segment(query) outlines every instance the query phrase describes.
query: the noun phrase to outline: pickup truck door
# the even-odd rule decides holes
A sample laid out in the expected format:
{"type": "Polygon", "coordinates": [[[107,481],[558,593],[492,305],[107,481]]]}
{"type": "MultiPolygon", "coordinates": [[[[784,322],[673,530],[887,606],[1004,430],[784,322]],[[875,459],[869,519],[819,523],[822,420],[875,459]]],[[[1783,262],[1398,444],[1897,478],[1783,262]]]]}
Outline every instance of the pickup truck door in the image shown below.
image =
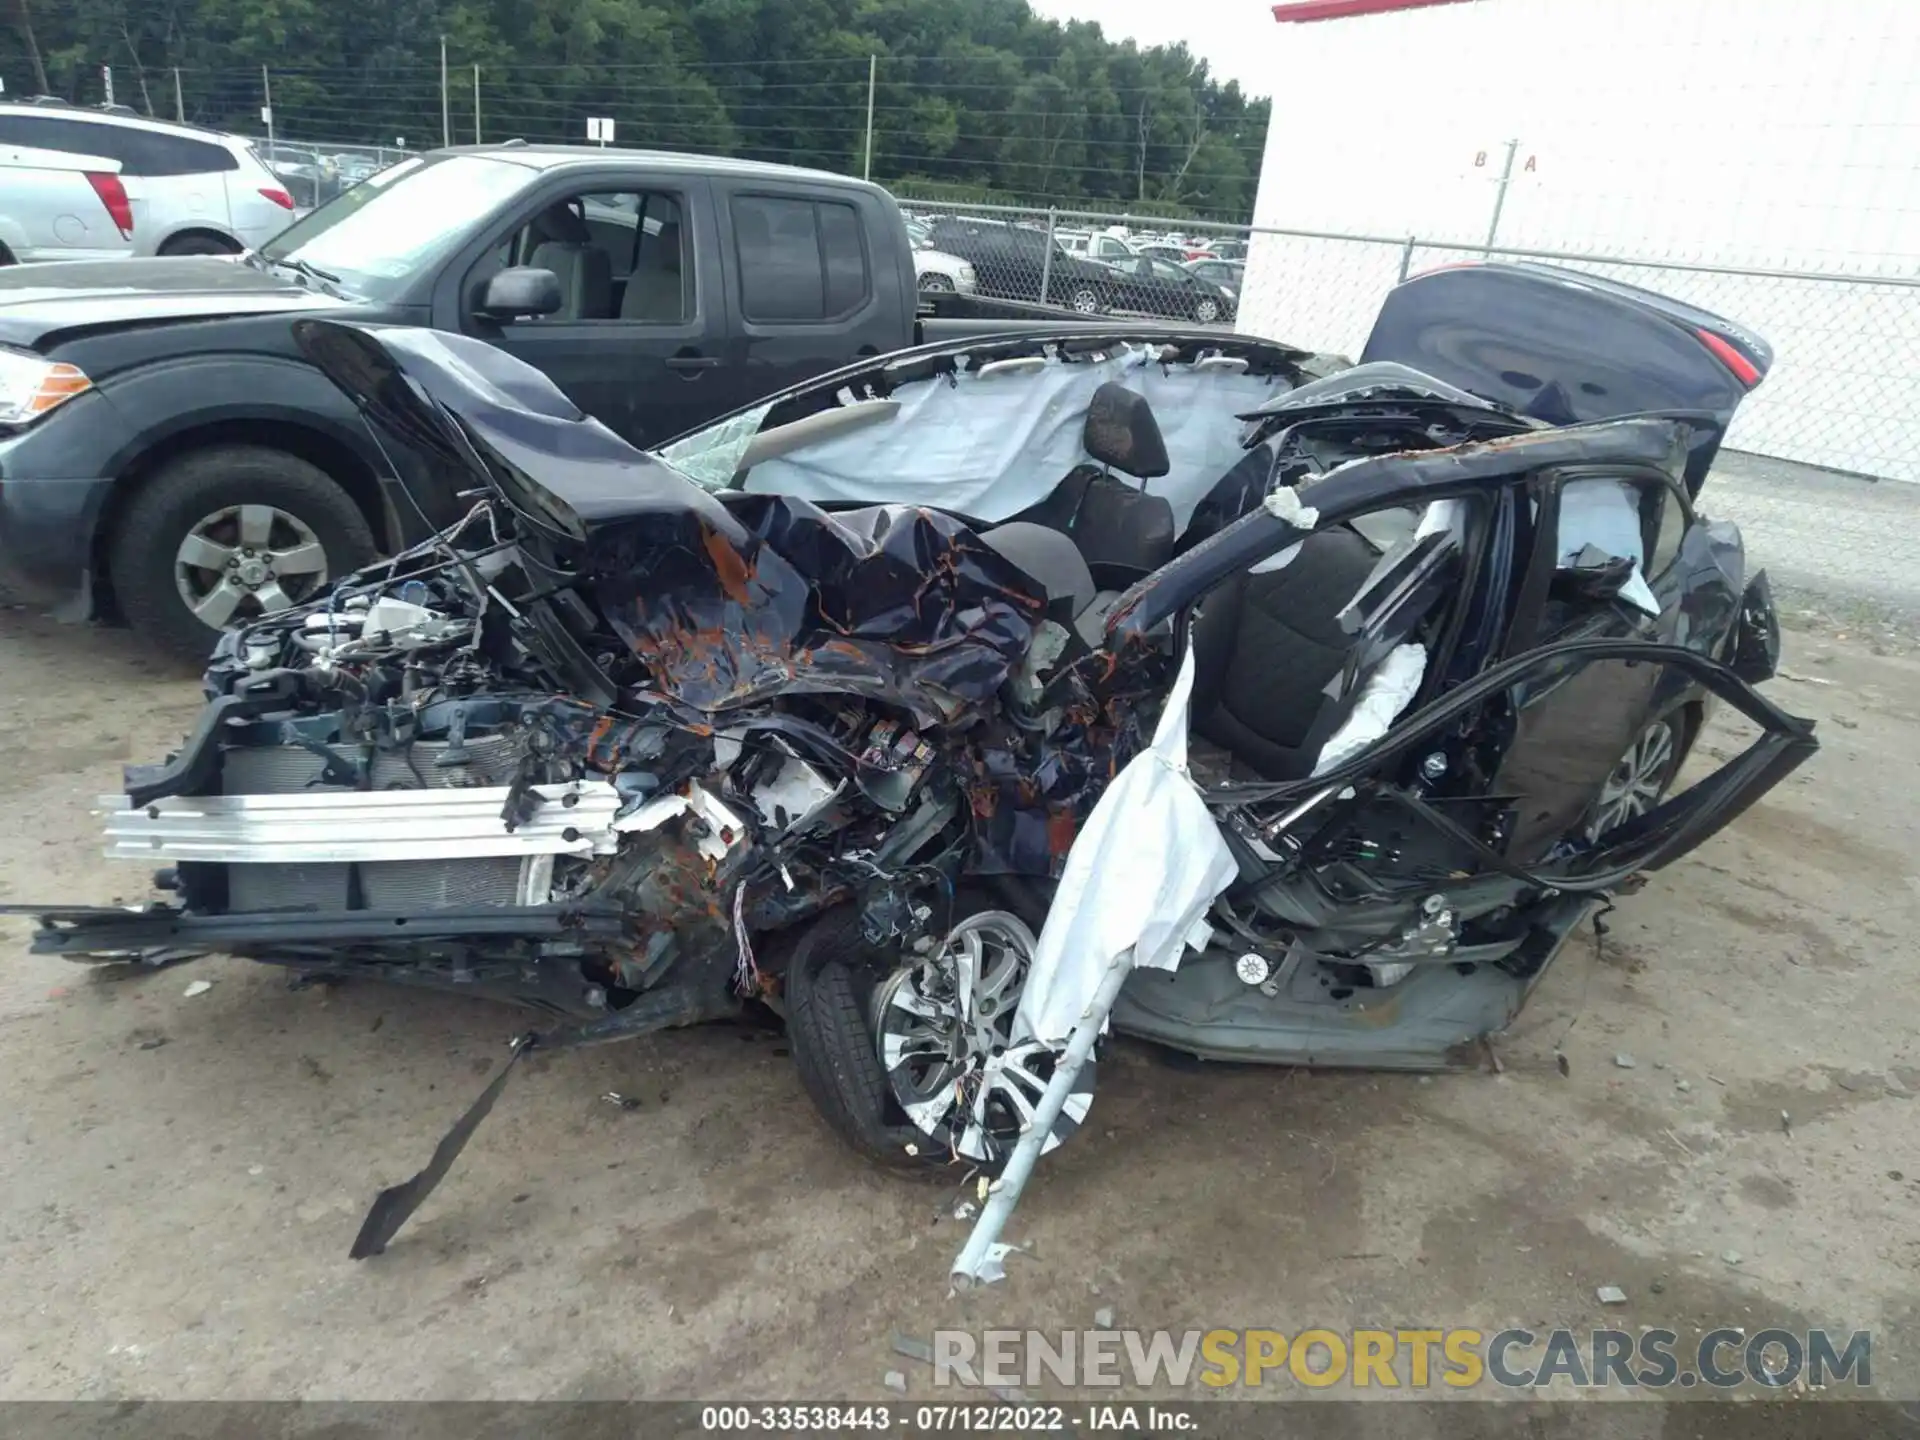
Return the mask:
{"type": "Polygon", "coordinates": [[[604,172],[569,172],[538,188],[498,220],[475,251],[466,252],[453,300],[458,315],[449,327],[487,340],[544,372],[577,404],[637,446],[649,446],[728,410],[742,398],[724,375],[727,310],[715,264],[719,246],[707,179],[678,170],[622,165],[604,172]],[[500,323],[475,313],[475,305],[490,275],[511,264],[551,269],[560,277],[565,302],[561,313],[500,323]]]}
{"type": "Polygon", "coordinates": [[[765,181],[715,179],[712,191],[732,330],[724,378],[741,405],[858,360],[912,345],[917,302],[904,227],[892,209],[869,191],[810,182],[765,181]]]}

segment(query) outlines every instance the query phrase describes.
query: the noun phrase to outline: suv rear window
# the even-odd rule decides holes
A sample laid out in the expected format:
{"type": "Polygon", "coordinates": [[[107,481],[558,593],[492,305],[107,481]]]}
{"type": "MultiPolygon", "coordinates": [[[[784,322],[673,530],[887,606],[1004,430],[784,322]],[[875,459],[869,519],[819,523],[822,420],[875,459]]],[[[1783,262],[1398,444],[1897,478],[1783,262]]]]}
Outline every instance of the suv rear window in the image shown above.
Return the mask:
{"type": "Polygon", "coordinates": [[[161,177],[237,170],[240,164],[232,152],[222,145],[182,134],[65,116],[14,111],[0,113],[0,141],[77,154],[120,160],[125,176],[161,177]]]}
{"type": "Polygon", "coordinates": [[[802,323],[831,321],[847,316],[865,304],[872,293],[871,269],[858,212],[852,204],[770,196],[736,195],[731,202],[743,314],[750,323],[802,323]]]}

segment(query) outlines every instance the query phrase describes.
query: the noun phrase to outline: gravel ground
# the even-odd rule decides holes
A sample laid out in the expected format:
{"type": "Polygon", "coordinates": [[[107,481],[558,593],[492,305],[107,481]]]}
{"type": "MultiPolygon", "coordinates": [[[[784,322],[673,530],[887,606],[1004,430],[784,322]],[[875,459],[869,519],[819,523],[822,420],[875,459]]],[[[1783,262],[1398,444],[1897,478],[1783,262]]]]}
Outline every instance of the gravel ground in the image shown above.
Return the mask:
{"type": "MultiPolygon", "coordinates": [[[[1602,948],[1576,939],[1500,1048],[1506,1070],[1432,1078],[1168,1065],[1146,1049],[1117,1046],[1083,1135],[1045,1163],[1013,1226],[1033,1249],[992,1292],[949,1299],[944,1275],[964,1229],[942,1215],[948,1191],[880,1176],[850,1157],[813,1117],[775,1034],[719,1026],[530,1063],[449,1179],[384,1258],[354,1264],[345,1252],[374,1190],[413,1172],[501,1055],[517,1017],[490,1004],[365,985],[291,992],[275,971],[219,959],[131,978],[26,955],[24,923],[0,920],[0,1275],[0,1396],[12,1398],[875,1398],[892,1368],[927,1395],[928,1372],[889,1353],[889,1336],[948,1327],[1086,1328],[1106,1306],[1127,1327],[1472,1325],[1873,1327],[1878,1391],[1920,1395],[1920,1246],[1910,1224],[1920,1193],[1920,1061],[1911,1017],[1920,1003],[1912,770],[1920,742],[1920,664],[1889,610],[1861,623],[1843,594],[1793,610],[1779,701],[1821,721],[1824,752],[1729,831],[1619,905],[1602,948]],[[1600,1285],[1621,1286],[1626,1305],[1600,1307],[1600,1285]]],[[[195,685],[158,669],[125,634],[59,627],[19,611],[0,611],[1,900],[105,902],[144,894],[140,870],[100,860],[89,805],[129,759],[158,757],[193,718],[195,685]]],[[[1783,575],[1802,555],[1761,524],[1754,548],[1783,575]]],[[[1722,497],[1729,514],[1769,499],[1763,480],[1722,497]]]]}

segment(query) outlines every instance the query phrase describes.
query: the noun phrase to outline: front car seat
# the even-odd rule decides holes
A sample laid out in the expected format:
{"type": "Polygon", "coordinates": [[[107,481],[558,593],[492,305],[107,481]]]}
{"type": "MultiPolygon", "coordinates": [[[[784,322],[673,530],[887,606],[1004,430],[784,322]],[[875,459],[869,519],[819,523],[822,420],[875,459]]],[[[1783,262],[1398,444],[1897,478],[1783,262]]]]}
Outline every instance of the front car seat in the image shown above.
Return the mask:
{"type": "Polygon", "coordinates": [[[661,224],[658,234],[643,240],[641,263],[630,276],[622,299],[620,317],[625,320],[663,324],[676,324],[686,321],[690,310],[682,268],[680,226],[676,221],[661,224]]]}
{"type": "Polygon", "coordinates": [[[1380,555],[1351,529],[1334,528],[1306,537],[1293,559],[1279,570],[1235,576],[1207,596],[1192,624],[1192,644],[1196,667],[1192,714],[1195,733],[1228,751],[1266,778],[1281,781],[1310,776],[1326,741],[1342,724],[1359,693],[1359,685],[1339,697],[1331,696],[1355,643],[1338,618],[1375,569],[1380,555]]]}
{"type": "Polygon", "coordinates": [[[534,234],[540,237],[528,260],[530,266],[551,271],[559,279],[563,305],[553,318],[568,320],[611,318],[612,304],[611,260],[606,252],[593,244],[590,229],[571,203],[562,201],[550,207],[533,222],[534,234]]]}
{"type": "Polygon", "coordinates": [[[1077,466],[1044,500],[1013,518],[1065,533],[1082,553],[1100,589],[1122,590],[1172,559],[1176,527],[1170,502],[1148,492],[1145,481],[1167,475],[1170,464],[1161,431],[1145,397],[1116,382],[1107,382],[1093,392],[1083,424],[1083,444],[1093,463],[1077,466]],[[1117,470],[1143,482],[1137,487],[1117,478],[1108,471],[1117,470]]]}

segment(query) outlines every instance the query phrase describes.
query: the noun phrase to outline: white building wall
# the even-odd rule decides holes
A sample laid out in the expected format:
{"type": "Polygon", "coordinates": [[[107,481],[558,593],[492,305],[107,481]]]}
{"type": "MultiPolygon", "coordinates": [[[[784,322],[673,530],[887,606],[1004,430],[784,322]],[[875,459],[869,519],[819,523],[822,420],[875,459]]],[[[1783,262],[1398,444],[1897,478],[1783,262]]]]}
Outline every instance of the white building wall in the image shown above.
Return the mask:
{"type": "MultiPolygon", "coordinates": [[[[1475,0],[1461,4],[1303,25],[1268,24],[1275,99],[1254,224],[1389,238],[1374,244],[1256,234],[1241,311],[1241,329],[1348,354],[1358,353],[1382,294],[1400,274],[1403,236],[1475,246],[1486,242],[1509,140],[1519,141],[1498,228],[1498,246],[1735,266],[1920,278],[1920,0],[1475,0]]],[[[1920,481],[1920,289],[1727,276],[1667,268],[1607,268],[1607,274],[1687,299],[1764,334],[1779,356],[1772,377],[1741,410],[1733,446],[1863,473],[1920,481]]],[[[1460,257],[1460,253],[1417,247],[1413,271],[1460,257]]]]}

